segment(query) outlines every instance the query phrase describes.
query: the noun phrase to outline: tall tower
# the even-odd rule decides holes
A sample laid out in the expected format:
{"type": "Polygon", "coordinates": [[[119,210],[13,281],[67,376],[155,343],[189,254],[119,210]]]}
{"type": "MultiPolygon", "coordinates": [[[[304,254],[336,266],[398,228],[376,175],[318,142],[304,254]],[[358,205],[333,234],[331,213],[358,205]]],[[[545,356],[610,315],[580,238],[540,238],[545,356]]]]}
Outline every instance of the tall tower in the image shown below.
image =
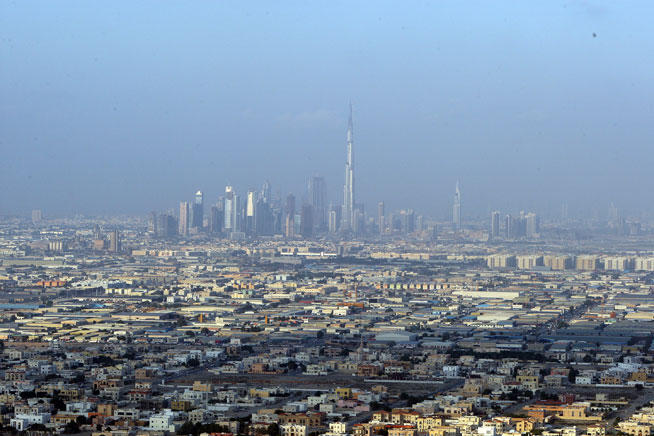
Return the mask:
{"type": "Polygon", "coordinates": [[[285,232],[287,237],[293,237],[295,234],[295,195],[291,193],[287,196],[286,211],[285,232]]]}
{"type": "Polygon", "coordinates": [[[116,252],[116,253],[121,251],[121,245],[120,234],[119,230],[113,230],[110,234],[110,251],[112,252],[116,252]]]}
{"type": "Polygon", "coordinates": [[[378,205],[378,217],[377,221],[379,234],[383,234],[385,229],[385,207],[384,202],[380,202],[378,205]]]}
{"type": "Polygon", "coordinates": [[[191,227],[199,229],[202,229],[203,225],[204,215],[204,209],[203,194],[201,191],[197,191],[194,200],[192,208],[192,222],[191,227]]]}
{"type": "Polygon", "coordinates": [[[272,201],[272,195],[271,186],[268,180],[265,180],[265,181],[262,188],[262,197],[264,202],[267,203],[271,203],[272,201]]]}
{"type": "Polygon", "coordinates": [[[313,235],[313,226],[314,228],[313,219],[313,207],[309,204],[303,204],[301,211],[301,218],[300,233],[303,238],[311,238],[313,235]]]}
{"type": "Polygon", "coordinates": [[[457,182],[454,196],[453,211],[453,223],[456,229],[459,230],[461,229],[461,197],[458,180],[457,182]]]}
{"type": "Polygon", "coordinates": [[[189,211],[189,207],[188,202],[180,202],[179,221],[179,232],[178,232],[180,236],[188,236],[189,221],[188,219],[189,211]]]}
{"type": "Polygon", "coordinates": [[[498,211],[493,211],[491,214],[491,230],[490,235],[492,239],[499,237],[500,221],[500,212],[498,211]]]}
{"type": "Polygon", "coordinates": [[[257,196],[255,190],[248,191],[246,207],[246,216],[245,231],[249,234],[255,233],[255,212],[257,200],[257,196]]]}
{"type": "Polygon", "coordinates": [[[321,232],[327,229],[328,225],[327,220],[327,214],[326,185],[324,177],[314,176],[309,180],[309,200],[313,210],[313,223],[314,229],[321,232]]]}
{"type": "Polygon", "coordinates": [[[224,209],[224,227],[227,233],[235,231],[235,215],[236,213],[235,196],[232,186],[226,186],[225,190],[224,209]]]}
{"type": "Polygon", "coordinates": [[[351,230],[353,221],[355,200],[354,181],[353,143],[353,129],[352,106],[350,101],[347,135],[347,158],[345,170],[344,201],[342,215],[342,230],[347,231],[351,230]]]}

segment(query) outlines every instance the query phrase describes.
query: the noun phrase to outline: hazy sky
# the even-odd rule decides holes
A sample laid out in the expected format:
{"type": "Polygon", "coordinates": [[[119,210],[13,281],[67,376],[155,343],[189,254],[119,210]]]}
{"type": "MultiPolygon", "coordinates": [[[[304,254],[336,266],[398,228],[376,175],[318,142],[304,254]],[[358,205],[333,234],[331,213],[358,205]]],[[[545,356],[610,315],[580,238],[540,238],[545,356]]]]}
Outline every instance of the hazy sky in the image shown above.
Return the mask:
{"type": "Polygon", "coordinates": [[[497,209],[555,211],[566,201],[571,213],[598,208],[603,215],[611,201],[626,211],[653,210],[651,188],[654,184],[654,45],[654,2],[544,1],[274,1],[114,1],[0,1],[0,213],[26,213],[40,207],[47,214],[139,214],[176,207],[200,188],[212,204],[230,183],[242,194],[269,179],[275,192],[302,194],[312,174],[326,177],[330,199],[342,202],[348,101],[354,102],[356,198],[372,211],[382,199],[391,208],[414,208],[418,214],[449,218],[455,182],[460,180],[464,215],[497,209]]]}

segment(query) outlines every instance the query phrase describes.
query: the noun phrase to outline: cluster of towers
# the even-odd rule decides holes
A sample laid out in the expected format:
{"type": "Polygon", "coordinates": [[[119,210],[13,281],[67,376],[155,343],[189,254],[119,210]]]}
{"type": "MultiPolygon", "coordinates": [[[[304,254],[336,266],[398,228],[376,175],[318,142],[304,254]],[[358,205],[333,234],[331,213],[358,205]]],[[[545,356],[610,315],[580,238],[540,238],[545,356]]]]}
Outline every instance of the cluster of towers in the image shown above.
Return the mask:
{"type": "Polygon", "coordinates": [[[507,214],[504,219],[504,225],[501,229],[501,214],[498,210],[491,213],[491,223],[490,236],[492,239],[505,238],[513,239],[526,237],[527,238],[534,238],[539,236],[540,232],[540,221],[539,216],[534,213],[526,213],[522,210],[518,216],[514,216],[507,214]]]}
{"type": "Polygon", "coordinates": [[[351,103],[350,108],[347,133],[347,154],[343,204],[327,204],[327,192],[325,179],[317,175],[309,180],[307,195],[299,202],[291,192],[283,202],[279,195],[273,197],[270,184],[267,180],[260,191],[250,189],[244,199],[230,186],[226,186],[225,192],[211,208],[208,217],[204,218],[204,201],[202,192],[198,190],[192,203],[181,201],[177,217],[174,213],[151,213],[150,232],[158,237],[185,236],[201,233],[228,235],[236,239],[251,235],[260,236],[270,236],[277,235],[310,237],[316,234],[329,232],[333,233],[356,234],[363,233],[365,225],[364,206],[355,201],[355,183],[352,109],[351,103]]]}
{"type": "Polygon", "coordinates": [[[204,195],[199,190],[191,203],[184,201],[180,202],[179,213],[176,217],[173,212],[151,214],[149,231],[157,237],[188,236],[196,234],[225,235],[237,239],[249,236],[270,236],[277,235],[310,237],[318,233],[327,231],[326,183],[323,177],[315,176],[309,180],[308,195],[297,207],[296,197],[291,192],[283,202],[279,195],[273,196],[270,183],[266,180],[260,190],[250,189],[245,196],[240,195],[232,186],[226,186],[224,194],[219,197],[217,202],[210,207],[208,216],[204,217],[204,195]]]}
{"type": "MultiPolygon", "coordinates": [[[[409,234],[423,228],[422,218],[409,209],[392,214],[388,220],[383,202],[379,204],[377,214],[366,218],[364,205],[356,201],[352,104],[350,102],[347,132],[345,174],[342,203],[327,203],[327,192],[325,178],[318,176],[311,177],[306,194],[299,199],[291,192],[283,201],[280,194],[273,196],[270,183],[265,181],[261,190],[250,189],[243,198],[232,186],[226,186],[224,194],[210,207],[208,216],[203,215],[205,210],[203,193],[198,191],[191,202],[184,201],[180,202],[178,215],[171,211],[164,213],[151,213],[149,232],[157,237],[188,236],[199,234],[222,235],[237,239],[253,236],[272,236],[276,235],[309,237],[325,233],[347,235],[399,233],[409,234]]],[[[454,211],[455,228],[461,229],[460,195],[457,183],[454,211]]]]}

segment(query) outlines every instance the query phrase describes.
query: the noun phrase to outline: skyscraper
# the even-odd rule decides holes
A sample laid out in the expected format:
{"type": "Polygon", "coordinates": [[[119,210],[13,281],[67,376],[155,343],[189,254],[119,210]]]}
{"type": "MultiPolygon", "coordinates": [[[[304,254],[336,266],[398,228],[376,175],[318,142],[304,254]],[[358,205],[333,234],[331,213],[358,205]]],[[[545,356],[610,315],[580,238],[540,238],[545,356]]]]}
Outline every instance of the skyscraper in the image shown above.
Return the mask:
{"type": "Polygon", "coordinates": [[[245,229],[246,233],[250,234],[255,233],[255,212],[257,199],[256,196],[256,192],[253,190],[248,191],[246,207],[246,216],[245,229]]]}
{"type": "Polygon", "coordinates": [[[151,213],[150,211],[148,230],[149,233],[155,236],[157,236],[158,232],[157,226],[158,222],[157,217],[157,213],[153,211],[151,213]]]}
{"type": "Polygon", "coordinates": [[[459,184],[457,180],[454,198],[453,209],[453,223],[456,229],[460,231],[462,222],[461,217],[461,196],[459,188],[459,184]]]}
{"type": "Polygon", "coordinates": [[[378,230],[380,234],[383,234],[385,229],[385,207],[384,202],[380,202],[378,205],[378,218],[377,222],[378,226],[378,230]]]}
{"type": "Polygon", "coordinates": [[[537,237],[540,232],[540,221],[538,216],[534,213],[530,213],[525,216],[526,226],[526,237],[531,238],[537,237]]]}
{"type": "Polygon", "coordinates": [[[354,215],[355,204],[354,177],[353,146],[353,126],[352,105],[350,102],[347,136],[347,159],[345,169],[344,202],[343,205],[341,230],[346,231],[352,230],[352,226],[354,215]]]}
{"type": "Polygon", "coordinates": [[[500,213],[499,211],[495,211],[491,213],[491,238],[495,238],[499,237],[500,221],[500,213]]]}
{"type": "Polygon", "coordinates": [[[188,202],[180,202],[179,219],[179,230],[178,232],[180,236],[188,236],[189,220],[188,221],[189,207],[188,202]]]}
{"type": "Polygon", "coordinates": [[[400,213],[400,217],[402,221],[402,232],[405,234],[410,234],[414,232],[415,228],[415,212],[411,209],[406,210],[402,210],[400,213]]]}
{"type": "Polygon", "coordinates": [[[210,210],[209,229],[209,233],[214,235],[222,232],[223,222],[224,217],[223,212],[218,206],[212,206],[210,210]]]}
{"type": "Polygon", "coordinates": [[[291,193],[287,196],[286,209],[286,220],[285,233],[287,237],[291,237],[295,235],[295,195],[291,193]]]}
{"type": "Polygon", "coordinates": [[[120,234],[119,230],[113,230],[110,234],[110,246],[109,248],[111,252],[113,252],[117,253],[121,251],[121,247],[120,234]]]}
{"type": "Polygon", "coordinates": [[[309,182],[309,200],[312,207],[313,225],[315,230],[319,231],[323,231],[327,229],[327,212],[326,185],[324,177],[313,176],[309,182]]]}
{"type": "Polygon", "coordinates": [[[313,236],[313,230],[314,226],[313,221],[313,207],[308,204],[303,204],[301,212],[301,223],[300,232],[301,236],[305,238],[309,238],[313,236]]]}
{"type": "Polygon", "coordinates": [[[204,216],[203,215],[204,209],[203,194],[201,191],[197,191],[194,200],[192,208],[192,222],[191,227],[198,229],[202,229],[204,216]]]}
{"type": "Polygon", "coordinates": [[[232,186],[226,186],[225,190],[224,207],[224,227],[227,233],[235,231],[234,224],[236,212],[235,199],[235,195],[232,186]]]}
{"type": "Polygon", "coordinates": [[[328,224],[330,233],[335,233],[339,231],[342,221],[341,216],[342,218],[342,206],[340,205],[330,204],[329,211],[329,220],[328,224]]]}
{"type": "Polygon", "coordinates": [[[41,222],[42,218],[42,211],[40,210],[32,210],[32,221],[33,223],[37,223],[41,222]]]}
{"type": "Polygon", "coordinates": [[[157,215],[157,224],[156,228],[157,232],[157,237],[162,237],[166,238],[175,236],[177,232],[177,222],[174,217],[170,214],[166,213],[162,213],[157,215]]]}
{"type": "Polygon", "coordinates": [[[270,204],[272,201],[272,195],[271,186],[268,180],[265,180],[265,181],[262,188],[262,197],[264,202],[270,204]]]}

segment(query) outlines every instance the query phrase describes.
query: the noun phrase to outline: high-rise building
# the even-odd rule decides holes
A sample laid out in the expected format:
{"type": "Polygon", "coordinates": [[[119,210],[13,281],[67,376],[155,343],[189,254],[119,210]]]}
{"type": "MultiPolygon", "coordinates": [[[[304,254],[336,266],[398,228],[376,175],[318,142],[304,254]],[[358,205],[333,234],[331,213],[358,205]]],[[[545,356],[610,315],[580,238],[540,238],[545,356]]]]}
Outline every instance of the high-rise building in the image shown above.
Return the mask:
{"type": "Polygon", "coordinates": [[[538,236],[540,232],[540,221],[538,216],[534,213],[530,213],[525,216],[525,236],[528,238],[533,238],[538,236]]]}
{"type": "Polygon", "coordinates": [[[507,214],[505,218],[505,236],[506,238],[510,238],[514,236],[513,225],[513,219],[511,215],[507,214]]]}
{"type": "Polygon", "coordinates": [[[95,224],[94,227],[93,234],[93,238],[94,240],[98,240],[103,238],[100,226],[99,224],[95,224]]]}
{"type": "Polygon", "coordinates": [[[157,213],[153,211],[150,214],[149,219],[148,232],[154,236],[158,236],[158,224],[157,213]]]}
{"type": "Polygon", "coordinates": [[[198,229],[202,229],[203,225],[204,215],[204,207],[203,194],[201,191],[197,191],[195,195],[193,204],[192,209],[192,220],[191,227],[198,229]]]}
{"type": "Polygon", "coordinates": [[[255,213],[257,200],[257,196],[254,190],[248,191],[246,207],[245,216],[245,232],[248,234],[252,234],[256,232],[255,224],[255,220],[256,216],[255,213]]]}
{"type": "Polygon", "coordinates": [[[498,238],[500,235],[500,212],[498,211],[493,211],[491,214],[491,230],[490,234],[491,238],[498,238]]]}
{"type": "Polygon", "coordinates": [[[424,229],[424,219],[423,215],[419,215],[416,219],[416,223],[415,230],[419,232],[422,232],[424,229]]]}
{"type": "Polygon", "coordinates": [[[111,252],[113,252],[117,253],[121,251],[121,247],[120,234],[119,230],[113,230],[110,234],[110,244],[109,248],[111,252]]]}
{"type": "Polygon", "coordinates": [[[210,211],[209,228],[209,233],[214,235],[220,233],[223,227],[223,221],[224,217],[222,209],[217,206],[212,206],[210,211]]]}
{"type": "Polygon", "coordinates": [[[402,210],[400,213],[402,232],[405,234],[410,234],[414,232],[415,228],[415,215],[412,209],[402,210]]]}
{"type": "Polygon", "coordinates": [[[341,230],[344,231],[348,231],[352,230],[355,208],[355,189],[353,149],[353,126],[352,105],[350,102],[350,107],[347,134],[347,159],[345,169],[344,202],[343,202],[341,230]]]}
{"type": "Polygon", "coordinates": [[[40,210],[32,210],[32,215],[31,213],[32,221],[34,224],[41,222],[42,218],[42,211],[40,210]]]}
{"type": "Polygon", "coordinates": [[[262,197],[263,201],[270,204],[272,201],[272,195],[271,186],[268,180],[265,180],[265,181],[262,188],[262,197]]]}
{"type": "Polygon", "coordinates": [[[180,236],[188,236],[189,222],[188,216],[189,214],[189,206],[188,202],[180,202],[179,217],[179,228],[178,232],[180,236]]]}
{"type": "Polygon", "coordinates": [[[227,234],[235,230],[236,205],[235,204],[236,200],[236,196],[233,190],[232,186],[226,186],[225,190],[224,207],[224,227],[227,234]]]}
{"type": "Polygon", "coordinates": [[[271,206],[271,203],[264,201],[263,196],[257,200],[255,211],[255,235],[270,236],[274,234],[274,230],[275,220],[271,206]]]}
{"type": "Polygon", "coordinates": [[[457,180],[454,198],[453,209],[453,222],[454,226],[457,230],[461,229],[462,222],[461,211],[461,196],[459,188],[459,184],[457,180]]]}
{"type": "Polygon", "coordinates": [[[164,237],[162,238],[172,237],[176,235],[178,229],[177,226],[177,222],[175,219],[175,217],[170,214],[163,213],[157,215],[157,237],[164,237]]]}
{"type": "Polygon", "coordinates": [[[383,235],[385,228],[385,207],[384,202],[380,202],[378,205],[378,216],[377,220],[378,228],[378,232],[383,235]]]}
{"type": "Polygon", "coordinates": [[[365,232],[365,212],[362,204],[357,204],[354,210],[353,216],[351,222],[352,226],[351,228],[353,233],[358,234],[365,232]]]}
{"type": "Polygon", "coordinates": [[[327,199],[325,178],[321,177],[315,176],[309,180],[309,192],[310,202],[313,212],[313,220],[314,230],[321,232],[325,231],[327,228],[327,199]]]}
{"type": "Polygon", "coordinates": [[[302,209],[301,216],[301,220],[300,233],[303,238],[311,238],[313,235],[314,224],[313,221],[313,209],[312,205],[307,204],[303,204],[302,209]]]}
{"type": "Polygon", "coordinates": [[[342,213],[342,205],[330,204],[329,211],[329,233],[336,233],[339,231],[342,221],[341,217],[342,213]]]}
{"type": "Polygon", "coordinates": [[[615,203],[611,203],[608,210],[608,220],[609,224],[616,225],[614,224],[618,222],[619,217],[619,213],[618,208],[613,204],[615,203]]]}
{"type": "Polygon", "coordinates": [[[285,233],[287,237],[293,237],[295,234],[295,195],[291,193],[287,196],[286,207],[285,233]]]}

